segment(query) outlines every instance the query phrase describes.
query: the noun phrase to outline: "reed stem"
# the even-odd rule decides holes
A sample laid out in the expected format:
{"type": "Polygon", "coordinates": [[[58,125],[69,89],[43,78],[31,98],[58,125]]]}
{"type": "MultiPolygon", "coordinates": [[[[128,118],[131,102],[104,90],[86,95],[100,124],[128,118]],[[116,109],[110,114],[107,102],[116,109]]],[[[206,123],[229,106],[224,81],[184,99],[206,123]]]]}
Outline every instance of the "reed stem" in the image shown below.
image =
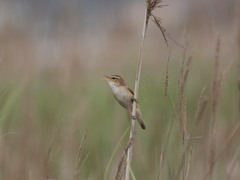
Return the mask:
{"type": "MultiPolygon", "coordinates": [[[[136,77],[135,81],[134,98],[137,99],[138,97],[138,93],[140,77],[141,73],[142,63],[143,51],[144,47],[144,43],[146,35],[147,23],[148,25],[147,18],[147,7],[145,11],[145,12],[143,28],[141,39],[141,44],[139,52],[138,61],[136,77]]],[[[127,164],[126,169],[125,180],[129,180],[130,178],[130,168],[132,157],[133,146],[131,145],[128,150],[127,155],[127,164]]],[[[135,120],[133,119],[131,119],[131,124],[130,135],[129,139],[132,139],[134,135],[135,127],[135,120]]],[[[133,103],[132,116],[135,117],[136,115],[136,102],[134,101],[133,103]]]]}

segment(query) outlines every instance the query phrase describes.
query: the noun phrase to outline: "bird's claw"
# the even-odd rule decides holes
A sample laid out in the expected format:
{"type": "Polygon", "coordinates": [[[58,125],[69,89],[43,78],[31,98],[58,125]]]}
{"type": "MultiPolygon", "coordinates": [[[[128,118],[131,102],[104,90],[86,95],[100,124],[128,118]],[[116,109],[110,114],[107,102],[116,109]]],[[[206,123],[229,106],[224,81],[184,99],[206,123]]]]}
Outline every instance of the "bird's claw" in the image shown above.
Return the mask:
{"type": "Polygon", "coordinates": [[[132,100],[136,102],[137,104],[138,102],[138,100],[136,98],[132,98],[132,100]]]}
{"type": "Polygon", "coordinates": [[[131,116],[134,121],[136,118],[136,116],[131,116]]]}

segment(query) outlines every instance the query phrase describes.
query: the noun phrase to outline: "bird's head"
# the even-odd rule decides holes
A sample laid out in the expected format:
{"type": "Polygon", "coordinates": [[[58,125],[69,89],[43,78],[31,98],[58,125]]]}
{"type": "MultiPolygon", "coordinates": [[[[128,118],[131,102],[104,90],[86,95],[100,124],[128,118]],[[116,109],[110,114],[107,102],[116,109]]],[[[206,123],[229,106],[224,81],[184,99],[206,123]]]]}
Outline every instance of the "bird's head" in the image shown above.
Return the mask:
{"type": "Polygon", "coordinates": [[[107,76],[105,74],[105,78],[101,79],[107,81],[111,87],[113,85],[118,87],[121,86],[125,86],[125,83],[122,77],[118,75],[115,75],[107,76]]]}

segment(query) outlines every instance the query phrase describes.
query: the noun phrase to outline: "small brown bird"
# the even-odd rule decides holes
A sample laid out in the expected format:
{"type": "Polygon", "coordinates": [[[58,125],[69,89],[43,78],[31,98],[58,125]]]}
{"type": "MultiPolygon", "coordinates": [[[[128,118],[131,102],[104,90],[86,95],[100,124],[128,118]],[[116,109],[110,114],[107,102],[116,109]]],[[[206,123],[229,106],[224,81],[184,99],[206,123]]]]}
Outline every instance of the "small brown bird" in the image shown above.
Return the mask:
{"type": "Polygon", "coordinates": [[[134,99],[134,94],[132,90],[126,85],[122,77],[118,75],[113,75],[109,76],[104,76],[107,77],[102,80],[106,80],[112,89],[115,98],[119,103],[120,105],[127,109],[127,112],[130,119],[137,119],[142,129],[145,129],[146,127],[143,121],[140,109],[138,103],[136,99],[134,99]],[[136,117],[132,117],[132,109],[133,101],[136,101],[137,105],[136,112],[136,117]]]}

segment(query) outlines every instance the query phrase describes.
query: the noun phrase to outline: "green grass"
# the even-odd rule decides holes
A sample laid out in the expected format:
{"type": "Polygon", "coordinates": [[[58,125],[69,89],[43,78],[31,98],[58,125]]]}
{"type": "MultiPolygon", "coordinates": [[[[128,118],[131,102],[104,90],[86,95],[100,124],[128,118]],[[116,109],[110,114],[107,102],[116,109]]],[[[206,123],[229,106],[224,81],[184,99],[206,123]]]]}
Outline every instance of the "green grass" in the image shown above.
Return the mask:
{"type": "MultiPolygon", "coordinates": [[[[3,178],[14,178],[19,172],[23,172],[22,177],[27,178],[31,175],[45,177],[47,166],[50,178],[63,179],[71,179],[74,173],[75,165],[74,165],[82,133],[87,129],[88,135],[79,166],[80,170],[79,179],[114,179],[119,160],[127,142],[126,130],[130,125],[125,110],[117,104],[107,84],[99,80],[101,75],[94,73],[87,78],[83,78],[86,74],[75,73],[67,82],[62,82],[61,74],[47,74],[41,70],[37,76],[33,76],[25,83],[18,82],[10,87],[1,82],[2,87],[6,86],[8,91],[1,96],[0,119],[2,134],[9,132],[17,133],[17,135],[10,135],[0,139],[2,148],[1,155],[5,157],[12,157],[10,162],[3,158],[0,162],[1,169],[0,174],[3,178]],[[55,138],[53,142],[49,165],[44,165],[53,134],[55,138]],[[78,74],[79,79],[74,76],[78,74]]],[[[182,149],[181,138],[179,130],[179,116],[174,106],[178,104],[178,62],[172,59],[169,66],[169,96],[164,98],[164,78],[165,72],[156,72],[146,68],[141,79],[139,97],[140,105],[147,128],[144,132],[137,124],[137,136],[134,149],[133,163],[131,167],[132,179],[142,180],[149,179],[155,179],[157,175],[160,153],[162,142],[162,138],[173,117],[173,122],[166,151],[162,177],[166,179],[176,175],[180,163],[182,149]]],[[[238,120],[236,119],[237,111],[237,90],[233,80],[235,77],[234,73],[230,73],[223,85],[218,111],[219,136],[217,142],[220,148],[238,120]]],[[[188,128],[191,128],[196,109],[199,96],[203,86],[207,87],[207,96],[210,100],[211,77],[212,69],[205,62],[193,61],[186,89],[186,98],[188,118],[188,128]]],[[[207,153],[206,148],[207,134],[202,134],[209,131],[210,110],[209,104],[196,131],[196,135],[205,137],[203,139],[195,140],[193,144],[193,154],[190,171],[190,177],[198,176],[200,178],[205,172],[206,157],[207,153]]],[[[234,152],[238,145],[231,143],[217,164],[215,174],[219,179],[224,179],[225,175],[219,176],[217,175],[225,168],[232,158],[227,152],[234,152]]],[[[124,76],[127,82],[131,84],[130,77],[124,76]]],[[[6,74],[6,78],[11,75],[6,74]]]]}

